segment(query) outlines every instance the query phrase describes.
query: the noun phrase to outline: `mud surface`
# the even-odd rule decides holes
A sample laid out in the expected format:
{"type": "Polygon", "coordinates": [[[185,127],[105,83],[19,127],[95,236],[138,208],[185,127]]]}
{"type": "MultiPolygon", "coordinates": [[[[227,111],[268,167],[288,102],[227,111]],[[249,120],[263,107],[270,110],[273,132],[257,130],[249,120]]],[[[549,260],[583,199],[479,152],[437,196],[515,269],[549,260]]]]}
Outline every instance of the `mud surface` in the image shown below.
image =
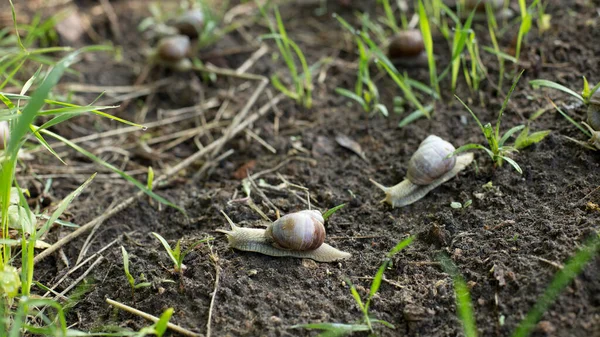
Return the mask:
{"type": "MultiPolygon", "coordinates": [[[[335,11],[355,23],[353,9],[329,0],[328,13],[318,17],[312,4],[280,7],[290,36],[298,42],[311,64],[328,55],[334,60],[315,73],[314,108],[305,110],[286,98],[250,128],[278,152],[274,154],[243,132],[225,145],[221,153],[233,148],[234,154],[216,163],[205,177],[194,176],[204,162],[198,161],[156,192],[186,209],[188,217],[144,197],[97,227],[86,257],[115,240],[119,241],[101,254],[107,258],[93,269],[85,281],[90,287],[68,314],[69,323],[80,329],[107,330],[110,325],[139,329],[149,323],[142,319],[110,307],[104,300],[109,297],[156,316],[171,306],[176,309],[171,322],[205,335],[217,268],[219,281],[212,311],[212,336],[307,336],[315,333],[289,329],[291,325],[315,322],[351,323],[362,319],[345,280],[350,280],[364,298],[385,253],[410,234],[416,240],[395,258],[371,307],[372,315],[395,325],[395,330],[378,326],[376,332],[382,336],[462,336],[451,279],[438,262],[440,252],[448,253],[469,285],[480,336],[508,336],[543,292],[557,270],[600,225],[600,212],[587,203],[599,203],[600,157],[563,137],[583,138],[580,132],[552,109],[531,123],[532,130],[553,130],[545,140],[513,156],[523,169],[521,176],[508,165],[496,168],[483,152],[477,152],[474,164],[415,204],[397,210],[379,202],[384,195],[368,181],[370,177],[388,186],[402,181],[411,155],[426,136],[433,133],[457,145],[485,141],[471,117],[443,84],[443,100],[435,102],[435,114],[401,129],[396,126],[404,115],[369,116],[333,91],[337,87],[353,88],[356,68],[352,42],[330,15],[335,11]],[[352,258],[337,263],[321,264],[290,258],[277,258],[229,249],[224,235],[214,231],[228,227],[220,211],[225,211],[239,226],[260,226],[260,216],[236,199],[244,197],[238,168],[254,160],[251,174],[281,166],[258,177],[274,187],[286,180],[310,190],[312,207],[322,210],[346,203],[326,224],[329,244],[353,254],[352,258]],[[173,244],[180,238],[184,248],[209,235],[215,238],[211,245],[202,244],[186,257],[183,276],[173,272],[171,261],[151,232],[158,232],[173,244]],[[132,274],[153,283],[151,287],[136,290],[133,297],[122,268],[120,244],[130,253],[132,274]],[[360,144],[368,161],[337,145],[335,137],[341,132],[360,144]],[[452,209],[449,203],[473,201],[467,209],[452,209]]],[[[519,68],[507,63],[507,72],[526,69],[502,120],[503,131],[523,123],[540,108],[548,108],[548,94],[558,105],[575,103],[573,99],[557,91],[533,90],[527,82],[539,78],[554,80],[580,91],[582,74],[592,82],[600,80],[600,35],[596,1],[549,1],[547,11],[552,17],[552,28],[540,36],[535,28],[526,40],[519,68]]],[[[169,84],[133,101],[118,114],[130,120],[147,107],[146,123],[161,118],[161,111],[194,105],[215,97],[230,100],[223,119],[230,120],[248,100],[256,84],[242,86],[243,80],[221,77],[214,83],[205,82],[199,74],[152,70],[145,84],[168,78],[169,84]],[[227,93],[231,87],[240,89],[235,94],[227,93]]],[[[136,26],[149,13],[135,1],[115,1],[122,37],[116,39],[107,20],[95,22],[97,34],[123,47],[123,62],[104,54],[92,54],[76,67],[82,74],[64,81],[109,86],[134,84],[146,60],[140,50],[150,44],[139,36],[136,26]]],[[[537,336],[600,336],[600,258],[595,258],[548,310],[533,334],[537,336]]],[[[96,171],[102,173],[71,207],[70,221],[83,225],[123,198],[136,194],[135,188],[70,151],[69,164],[82,172],[54,178],[50,195],[58,201],[96,171]]],[[[101,149],[102,158],[129,171],[139,170],[135,177],[144,182],[146,166],[162,173],[198,150],[192,138],[158,155],[147,155],[139,145],[143,131],[82,143],[86,148],[101,149]],[[127,156],[110,148],[125,148],[127,156]]],[[[258,36],[267,33],[265,25],[256,23],[235,31],[202,52],[206,61],[222,67],[239,68],[259,47],[258,36]],[[230,49],[249,46],[248,35],[257,47],[229,54],[230,49]]],[[[498,64],[496,56],[481,52],[490,77],[478,92],[472,93],[462,80],[456,92],[484,122],[493,122],[512,80],[504,79],[503,94],[497,94],[498,64]]],[[[267,200],[284,214],[306,208],[304,191],[292,188],[279,191],[264,188],[265,198],[253,191],[252,198],[272,220],[276,217],[267,200]]],[[[116,128],[116,124],[94,117],[83,117],[55,129],[70,139],[116,128]]],[[[38,264],[36,279],[49,286],[69,270],[58,253],[38,264]]],[[[270,51],[251,67],[248,72],[270,76],[275,70],[285,74],[282,62],[272,59],[270,51]]],[[[148,130],[146,134],[156,137],[202,125],[200,117],[148,130]]],[[[38,174],[56,174],[61,164],[40,152],[32,163],[38,174]]],[[[390,107],[399,91],[390,79],[380,76],[377,82],[384,102],[390,107]]],[[[65,258],[74,264],[88,235],[83,236],[63,248],[65,258]]],[[[442,37],[435,38],[440,70],[450,56],[442,37]]],[[[426,69],[408,69],[409,76],[428,84],[429,76],[426,69]]],[[[475,28],[482,45],[490,45],[485,24],[478,23],[475,28]]],[[[46,239],[51,243],[73,230],[55,227],[46,239]]],[[[22,187],[42,186],[46,179],[22,180],[22,187]]],[[[221,136],[218,130],[199,138],[204,145],[221,136]]],[[[514,25],[500,42],[508,47],[516,33],[514,25]]],[[[94,1],[79,1],[81,12],[99,6],[94,1]]],[[[220,112],[217,105],[203,115],[209,122],[220,112]]],[[[263,92],[252,111],[256,111],[270,98],[263,92]]],[[[575,119],[583,120],[583,108],[568,110],[575,119]]],[[[78,95],[89,102],[95,94],[78,95]]],[[[73,281],[86,267],[68,277],[73,281]]]]}

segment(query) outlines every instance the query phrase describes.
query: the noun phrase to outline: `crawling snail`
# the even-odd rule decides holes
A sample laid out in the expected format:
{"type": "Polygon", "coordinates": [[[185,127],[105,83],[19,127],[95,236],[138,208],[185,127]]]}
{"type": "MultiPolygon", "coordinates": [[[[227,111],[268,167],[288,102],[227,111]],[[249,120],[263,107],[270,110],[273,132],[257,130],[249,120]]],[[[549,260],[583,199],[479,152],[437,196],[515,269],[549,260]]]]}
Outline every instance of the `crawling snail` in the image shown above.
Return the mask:
{"type": "Polygon", "coordinates": [[[406,178],[400,183],[392,187],[386,187],[371,179],[371,182],[384,191],[387,197],[381,202],[386,202],[393,207],[402,207],[413,203],[424,197],[428,193],[443,183],[451,179],[468,166],[473,160],[473,153],[468,153],[449,157],[455,150],[454,146],[450,143],[434,135],[430,135],[420,144],[418,149],[413,155],[410,160],[406,178]]]}
{"type": "Polygon", "coordinates": [[[7,121],[0,121],[0,149],[4,149],[5,145],[8,144],[9,136],[9,126],[7,121]]]}
{"type": "Polygon", "coordinates": [[[388,56],[394,63],[404,65],[419,65],[427,63],[427,57],[424,44],[423,37],[420,30],[414,29],[404,30],[399,32],[390,39],[390,43],[388,49],[388,56]]]}
{"type": "Polygon", "coordinates": [[[204,26],[205,20],[205,16],[202,10],[198,9],[192,9],[183,13],[182,15],[175,19],[173,26],[178,29],[180,33],[187,36],[191,38],[195,38],[199,36],[201,31],[204,26]]]}
{"type": "Polygon", "coordinates": [[[217,230],[227,235],[230,247],[244,251],[250,251],[277,257],[291,257],[312,259],[319,262],[330,262],[350,257],[352,255],[332,247],[324,242],[326,235],[324,225],[324,218],[318,210],[305,210],[285,215],[269,225],[267,229],[243,228],[239,227],[223,212],[223,214],[231,226],[231,230],[217,230]]]}

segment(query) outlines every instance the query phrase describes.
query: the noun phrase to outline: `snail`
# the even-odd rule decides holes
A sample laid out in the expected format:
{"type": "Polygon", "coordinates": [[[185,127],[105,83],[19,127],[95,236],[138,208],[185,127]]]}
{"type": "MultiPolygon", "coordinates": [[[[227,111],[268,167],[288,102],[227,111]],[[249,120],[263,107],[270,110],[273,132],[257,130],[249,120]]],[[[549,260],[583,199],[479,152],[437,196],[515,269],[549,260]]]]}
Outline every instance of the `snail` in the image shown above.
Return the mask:
{"type": "Polygon", "coordinates": [[[593,130],[600,131],[600,90],[598,90],[590,97],[587,109],[587,123],[593,130]]]}
{"type": "Polygon", "coordinates": [[[487,3],[491,4],[494,10],[499,10],[504,7],[505,1],[503,0],[457,0],[457,3],[461,3],[464,9],[470,12],[474,9],[478,12],[485,12],[485,7],[487,3]]]}
{"type": "Polygon", "coordinates": [[[185,35],[175,35],[166,37],[160,40],[156,49],[156,54],[161,61],[170,62],[177,62],[185,58],[189,55],[191,49],[191,45],[190,38],[185,35]]]}
{"type": "Polygon", "coordinates": [[[473,160],[473,153],[467,153],[456,156],[450,156],[455,150],[454,146],[450,143],[435,135],[431,135],[421,142],[418,149],[413,155],[410,160],[406,178],[400,183],[392,187],[386,187],[378,183],[372,179],[369,180],[386,193],[386,198],[381,202],[386,202],[393,207],[402,207],[413,203],[424,197],[428,193],[443,183],[451,179],[470,164],[473,160]]]}
{"type": "Polygon", "coordinates": [[[388,47],[388,56],[394,63],[404,65],[421,65],[427,63],[427,57],[424,44],[423,37],[420,30],[414,29],[404,30],[399,32],[390,39],[390,43],[388,47]]]}
{"type": "Polygon", "coordinates": [[[187,11],[177,18],[176,17],[175,21],[173,25],[180,33],[187,36],[191,38],[195,38],[199,36],[202,28],[204,27],[205,20],[205,16],[203,12],[199,9],[192,9],[187,11]]]}
{"type": "Polygon", "coordinates": [[[216,230],[220,232],[226,234],[230,247],[244,251],[250,251],[277,257],[291,257],[312,259],[319,262],[331,262],[350,257],[351,254],[336,249],[324,242],[326,235],[324,225],[324,218],[318,210],[304,210],[285,215],[269,225],[267,229],[242,228],[234,224],[232,220],[223,212],[223,214],[231,226],[231,230],[216,230]]]}
{"type": "Polygon", "coordinates": [[[9,136],[9,126],[7,121],[0,121],[0,149],[4,149],[6,144],[8,144],[9,136]]]}

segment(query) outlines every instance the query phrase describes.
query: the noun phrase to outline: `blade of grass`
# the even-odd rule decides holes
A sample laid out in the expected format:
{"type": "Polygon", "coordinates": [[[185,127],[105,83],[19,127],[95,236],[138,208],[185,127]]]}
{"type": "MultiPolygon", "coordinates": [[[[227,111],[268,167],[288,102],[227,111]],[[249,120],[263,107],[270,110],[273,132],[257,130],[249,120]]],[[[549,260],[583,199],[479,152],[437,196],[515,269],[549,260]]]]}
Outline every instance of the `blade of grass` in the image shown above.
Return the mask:
{"type": "Polygon", "coordinates": [[[564,266],[561,270],[557,272],[550,284],[527,315],[521,322],[511,337],[525,337],[530,335],[536,324],[555,301],[566,286],[570,284],[583,270],[588,263],[597,255],[600,250],[600,234],[596,233],[593,238],[589,239],[584,245],[564,266]]]}
{"type": "Polygon", "coordinates": [[[495,137],[496,139],[500,139],[500,128],[501,120],[503,113],[507,106],[509,100],[513,92],[516,87],[518,82],[525,70],[524,68],[516,77],[513,81],[513,83],[505,99],[499,112],[498,117],[496,124],[495,131],[495,137]]]}

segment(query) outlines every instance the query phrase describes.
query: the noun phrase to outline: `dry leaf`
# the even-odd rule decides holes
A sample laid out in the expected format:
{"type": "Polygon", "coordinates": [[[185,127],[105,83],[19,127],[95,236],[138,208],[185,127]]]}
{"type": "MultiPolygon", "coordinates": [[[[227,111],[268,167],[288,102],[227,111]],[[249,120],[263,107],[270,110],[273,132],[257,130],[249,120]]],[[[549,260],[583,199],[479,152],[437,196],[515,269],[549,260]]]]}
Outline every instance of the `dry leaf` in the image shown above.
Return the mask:
{"type": "Polygon", "coordinates": [[[352,151],[360,157],[366,162],[368,162],[368,161],[360,145],[355,141],[351,139],[347,136],[342,134],[338,134],[335,139],[338,144],[343,147],[352,151]]]}

